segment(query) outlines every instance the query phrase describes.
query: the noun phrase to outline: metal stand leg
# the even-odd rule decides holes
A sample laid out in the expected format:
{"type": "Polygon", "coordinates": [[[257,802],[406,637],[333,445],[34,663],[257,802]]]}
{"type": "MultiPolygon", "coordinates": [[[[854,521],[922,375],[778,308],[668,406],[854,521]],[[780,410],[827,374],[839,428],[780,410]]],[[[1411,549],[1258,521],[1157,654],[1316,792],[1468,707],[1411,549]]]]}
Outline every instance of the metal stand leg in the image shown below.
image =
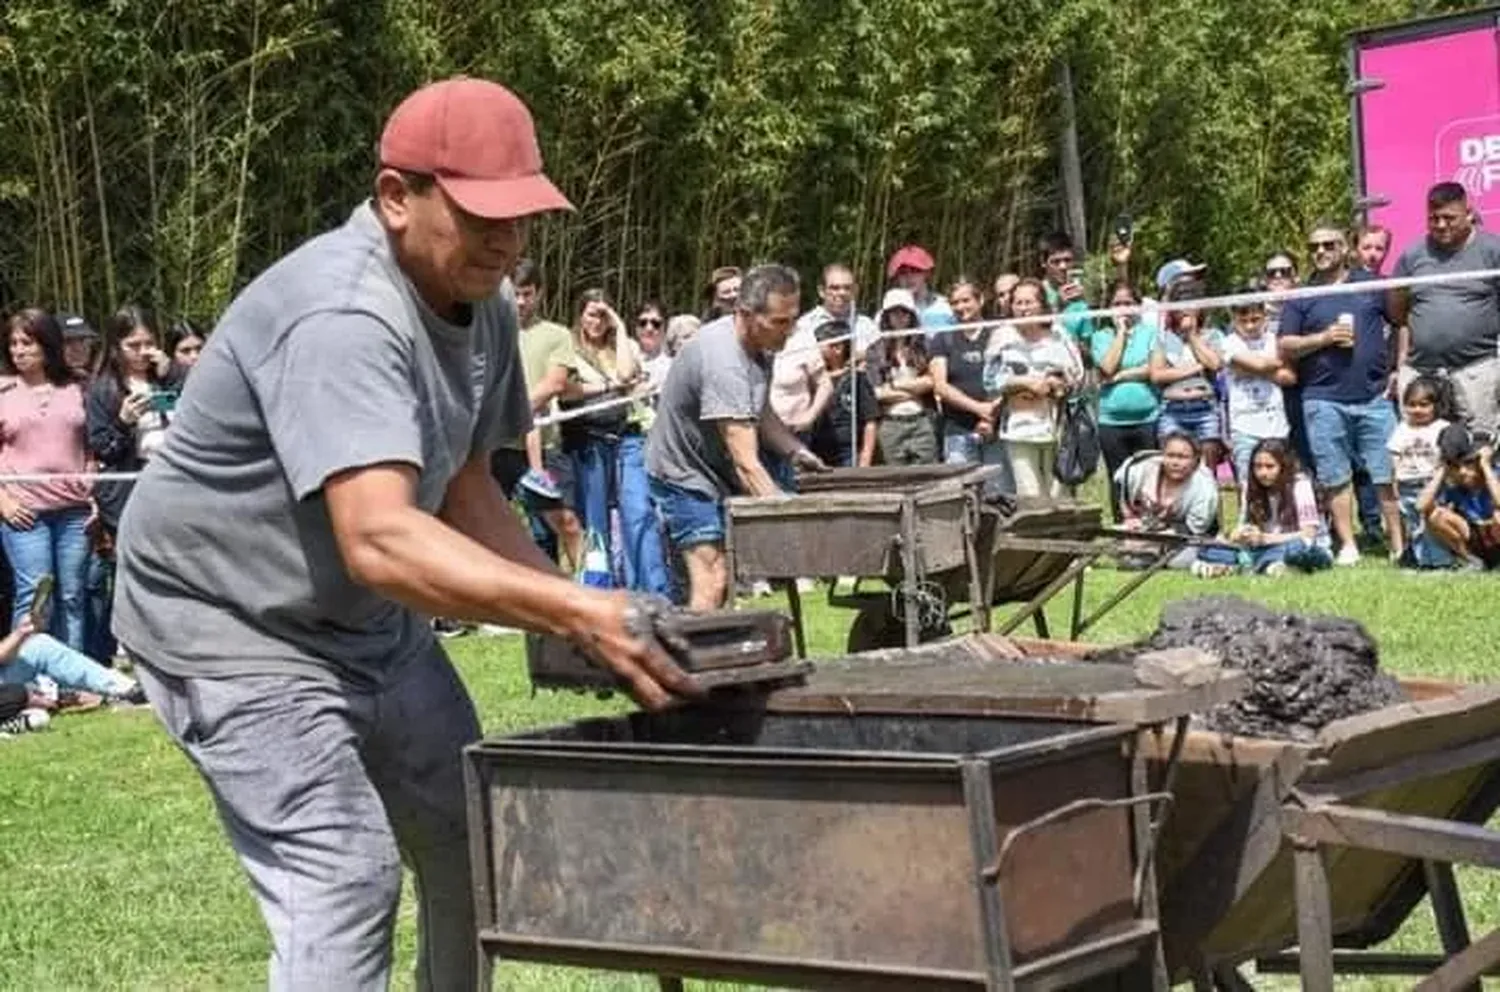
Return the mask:
{"type": "Polygon", "coordinates": [[[792,618],[794,633],[794,639],[796,654],[799,659],[805,659],[807,655],[806,638],[804,625],[802,601],[797,579],[787,580],[786,586],[789,608],[792,618]]]}
{"type": "MultiPolygon", "coordinates": [[[[1423,861],[1423,870],[1433,909],[1437,928],[1445,955],[1453,956],[1470,946],[1471,940],[1464,912],[1451,866],[1442,862],[1423,861]]],[[[1481,986],[1477,983],[1464,987],[1460,992],[1481,992],[1481,986]]]]}
{"type": "Polygon", "coordinates": [[[971,508],[969,523],[966,527],[965,542],[965,556],[968,569],[969,593],[971,608],[971,629],[976,632],[989,632],[991,625],[991,610],[990,597],[981,579],[980,554],[977,542],[980,523],[977,509],[971,508]]]}
{"type": "Polygon", "coordinates": [[[1333,939],[1329,887],[1323,853],[1317,845],[1297,845],[1294,856],[1299,947],[1302,988],[1306,992],[1333,992],[1333,939]]]}
{"type": "Polygon", "coordinates": [[[900,551],[903,571],[901,589],[906,648],[914,648],[920,645],[920,617],[917,605],[919,585],[916,538],[915,508],[909,497],[902,503],[900,551]]]}
{"type": "Polygon", "coordinates": [[[1078,572],[1074,585],[1074,590],[1070,628],[1070,639],[1077,641],[1083,632],[1082,619],[1083,615],[1084,583],[1087,572],[1083,570],[1078,572]]]}

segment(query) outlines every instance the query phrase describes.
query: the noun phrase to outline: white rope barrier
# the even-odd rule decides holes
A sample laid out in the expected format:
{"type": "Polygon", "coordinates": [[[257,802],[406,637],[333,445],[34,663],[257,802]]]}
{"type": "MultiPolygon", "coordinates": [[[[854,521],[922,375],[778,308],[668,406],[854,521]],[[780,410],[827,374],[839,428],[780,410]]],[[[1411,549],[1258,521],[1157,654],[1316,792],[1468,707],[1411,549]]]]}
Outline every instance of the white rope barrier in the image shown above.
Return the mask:
{"type": "MultiPolygon", "coordinates": [[[[1174,311],[1204,311],[1280,302],[1490,280],[1500,281],[1500,268],[1476,271],[1449,273],[1305,286],[1288,290],[1241,293],[1170,302],[1150,302],[1137,305],[1068,311],[1068,318],[1080,320],[1110,319],[1123,315],[1138,316],[1174,311]]],[[[1026,317],[998,318],[943,326],[881,331],[875,341],[891,338],[936,335],[996,327],[1056,322],[1061,315],[1050,313],[1026,317]]],[[[657,386],[535,418],[534,425],[540,427],[564,423],[588,415],[630,406],[660,394],[657,386]]],[[[98,472],[94,473],[23,473],[0,476],[0,484],[34,484],[71,481],[134,482],[140,473],[122,472],[98,472]]],[[[825,345],[855,340],[853,333],[790,349],[791,353],[814,350],[825,345]]]]}

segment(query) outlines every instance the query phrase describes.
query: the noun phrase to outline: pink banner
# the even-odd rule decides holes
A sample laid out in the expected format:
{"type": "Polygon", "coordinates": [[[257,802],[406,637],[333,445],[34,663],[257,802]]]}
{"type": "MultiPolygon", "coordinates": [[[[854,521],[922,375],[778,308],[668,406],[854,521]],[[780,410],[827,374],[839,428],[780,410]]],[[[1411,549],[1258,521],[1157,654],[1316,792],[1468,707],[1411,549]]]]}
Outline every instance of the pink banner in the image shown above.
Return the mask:
{"type": "Polygon", "coordinates": [[[1371,219],[1392,229],[1394,254],[1425,235],[1425,191],[1437,181],[1458,180],[1469,189],[1471,203],[1485,216],[1487,228],[1500,229],[1500,45],[1493,25],[1435,37],[1389,42],[1359,52],[1359,76],[1382,81],[1384,85],[1361,96],[1362,138],[1366,196],[1388,198],[1390,205],[1372,210],[1371,219]]]}

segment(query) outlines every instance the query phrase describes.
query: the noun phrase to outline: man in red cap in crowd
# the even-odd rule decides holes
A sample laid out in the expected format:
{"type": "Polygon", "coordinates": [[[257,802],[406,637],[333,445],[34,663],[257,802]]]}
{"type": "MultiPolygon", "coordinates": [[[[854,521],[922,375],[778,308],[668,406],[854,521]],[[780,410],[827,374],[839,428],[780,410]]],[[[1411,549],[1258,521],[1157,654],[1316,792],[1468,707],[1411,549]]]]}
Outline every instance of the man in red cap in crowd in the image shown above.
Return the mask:
{"type": "Polygon", "coordinates": [[[141,478],[121,524],[115,628],[161,721],[205,778],[271,933],[270,987],[279,990],[386,989],[403,857],[415,872],[419,906],[418,989],[472,990],[478,961],[459,751],[481,734],[471,701],[431,631],[429,615],[496,623],[571,638],[625,680],[641,703],[658,707],[689,686],[641,625],[642,605],[626,595],[581,588],[557,572],[511,512],[490,473],[490,454],[499,443],[523,438],[532,423],[517,348],[518,319],[508,275],[524,249],[530,216],[570,206],[544,174],[530,114],[518,97],[490,81],[456,78],[420,89],[395,109],[384,130],[372,197],[344,225],[299,247],[252,282],[225,312],[179,402],[173,429],[141,478]]]}
{"type": "Polygon", "coordinates": [[[917,305],[922,326],[929,330],[951,326],[956,322],[946,298],[931,289],[930,282],[935,265],[933,258],[925,248],[917,245],[906,245],[894,252],[887,264],[887,276],[893,286],[911,292],[917,305]]]}

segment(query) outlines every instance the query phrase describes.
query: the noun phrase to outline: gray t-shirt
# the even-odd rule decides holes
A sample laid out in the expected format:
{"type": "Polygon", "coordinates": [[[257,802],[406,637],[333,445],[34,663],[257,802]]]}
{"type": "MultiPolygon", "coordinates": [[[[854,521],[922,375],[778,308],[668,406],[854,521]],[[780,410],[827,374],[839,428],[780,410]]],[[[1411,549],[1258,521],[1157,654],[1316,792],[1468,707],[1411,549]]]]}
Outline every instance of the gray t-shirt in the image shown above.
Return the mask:
{"type": "Polygon", "coordinates": [[[528,431],[531,419],[519,356],[513,291],[507,283],[496,296],[473,306],[467,326],[449,325],[424,305],[393,260],[386,232],[367,203],[342,227],[300,246],[252,282],[225,312],[186,385],[165,443],[137,484],[120,527],[114,627],[120,641],[149,665],[178,677],[289,673],[377,684],[431,644],[430,624],[406,608],[352,581],[342,563],[321,488],[330,477],[349,469],[386,462],[408,463],[419,469],[416,503],[429,514],[438,512],[450,480],[466,461],[528,431]]]}
{"type": "Polygon", "coordinates": [[[648,473],[655,478],[713,498],[734,494],[739,488],[733,462],[722,437],[718,422],[727,420],[758,421],[766,407],[771,363],[769,357],[749,355],[736,335],[732,317],[724,317],[703,326],[674,359],[658,400],[657,417],[649,435],[647,458],[648,473]]]}
{"type": "MultiPolygon", "coordinates": [[[[1500,335],[1500,280],[1480,280],[1411,287],[1408,323],[1411,330],[1410,365],[1422,370],[1457,369],[1496,356],[1500,335]]],[[[1392,274],[1397,278],[1500,268],[1500,237],[1477,229],[1466,245],[1454,252],[1436,251],[1426,237],[1407,249],[1400,257],[1392,274]]]]}

